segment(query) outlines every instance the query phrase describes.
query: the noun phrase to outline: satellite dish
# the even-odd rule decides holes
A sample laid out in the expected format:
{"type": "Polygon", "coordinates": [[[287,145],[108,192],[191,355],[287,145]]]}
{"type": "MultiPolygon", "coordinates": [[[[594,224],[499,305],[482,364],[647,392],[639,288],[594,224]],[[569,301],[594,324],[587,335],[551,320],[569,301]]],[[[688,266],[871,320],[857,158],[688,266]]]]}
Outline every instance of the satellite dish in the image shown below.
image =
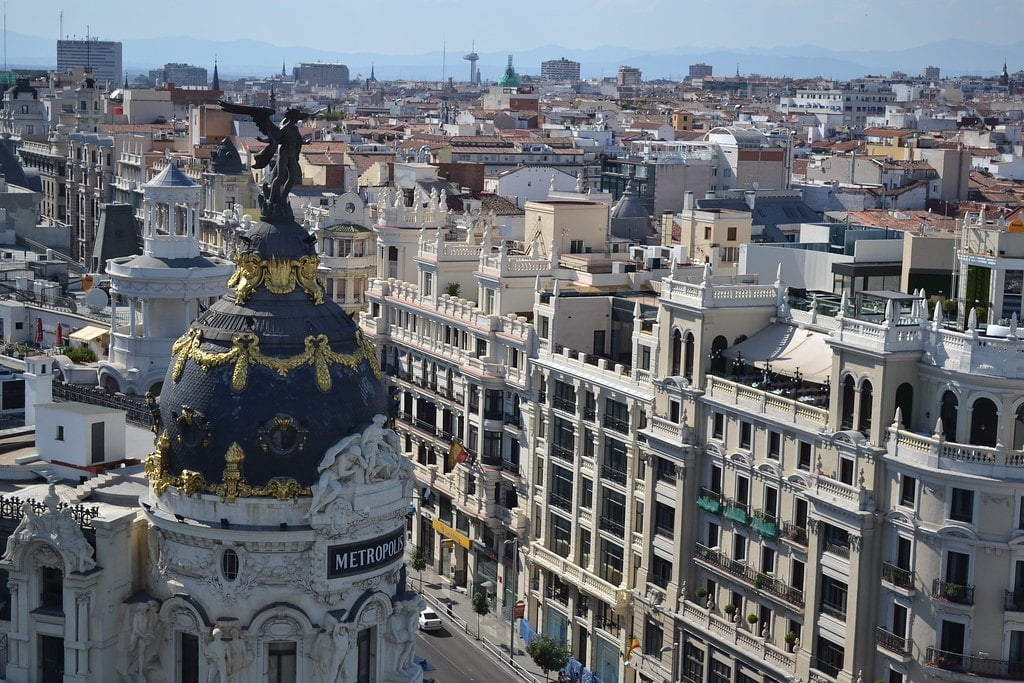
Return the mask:
{"type": "Polygon", "coordinates": [[[759,188],[759,182],[755,181],[754,181],[751,186],[754,191],[757,191],[759,188]]]}
{"type": "Polygon", "coordinates": [[[84,301],[89,308],[95,310],[100,310],[107,306],[109,302],[109,298],[106,292],[99,288],[92,288],[84,297],[84,301]]]}

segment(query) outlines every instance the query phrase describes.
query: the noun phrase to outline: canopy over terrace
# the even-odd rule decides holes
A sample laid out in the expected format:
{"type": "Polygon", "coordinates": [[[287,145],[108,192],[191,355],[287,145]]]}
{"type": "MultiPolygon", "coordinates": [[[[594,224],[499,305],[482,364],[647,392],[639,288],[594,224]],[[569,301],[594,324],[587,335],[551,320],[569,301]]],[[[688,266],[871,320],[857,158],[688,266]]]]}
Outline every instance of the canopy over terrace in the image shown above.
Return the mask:
{"type": "Polygon", "coordinates": [[[805,381],[824,385],[831,374],[833,353],[827,342],[827,334],[783,323],[775,323],[743,341],[725,350],[723,355],[745,365],[763,368],[770,363],[770,373],[795,377],[799,376],[805,381]]]}

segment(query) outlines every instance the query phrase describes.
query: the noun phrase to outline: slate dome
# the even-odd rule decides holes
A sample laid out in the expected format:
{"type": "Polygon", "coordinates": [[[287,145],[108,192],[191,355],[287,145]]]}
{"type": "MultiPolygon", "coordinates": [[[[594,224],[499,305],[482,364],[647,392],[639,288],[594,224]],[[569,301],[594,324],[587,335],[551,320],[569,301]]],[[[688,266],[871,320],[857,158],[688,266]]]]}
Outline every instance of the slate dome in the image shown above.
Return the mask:
{"type": "Polygon", "coordinates": [[[244,237],[227,294],[205,311],[175,344],[159,403],[158,448],[164,481],[188,492],[228,493],[249,496],[272,495],[282,498],[308,494],[326,449],[343,437],[361,431],[378,414],[386,414],[386,391],[382,382],[375,348],[362,336],[353,320],[332,300],[325,297],[315,274],[319,261],[314,248],[315,240],[294,220],[257,223],[244,237]]]}

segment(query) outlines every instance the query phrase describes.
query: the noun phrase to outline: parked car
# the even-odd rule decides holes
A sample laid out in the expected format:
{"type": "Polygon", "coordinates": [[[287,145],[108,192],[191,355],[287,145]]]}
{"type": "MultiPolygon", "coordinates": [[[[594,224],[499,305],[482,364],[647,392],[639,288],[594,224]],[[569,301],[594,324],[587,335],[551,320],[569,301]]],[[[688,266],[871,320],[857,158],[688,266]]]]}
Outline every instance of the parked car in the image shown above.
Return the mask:
{"type": "Polygon", "coordinates": [[[438,630],[443,626],[439,616],[431,609],[425,609],[420,612],[419,619],[419,630],[429,631],[438,630]]]}

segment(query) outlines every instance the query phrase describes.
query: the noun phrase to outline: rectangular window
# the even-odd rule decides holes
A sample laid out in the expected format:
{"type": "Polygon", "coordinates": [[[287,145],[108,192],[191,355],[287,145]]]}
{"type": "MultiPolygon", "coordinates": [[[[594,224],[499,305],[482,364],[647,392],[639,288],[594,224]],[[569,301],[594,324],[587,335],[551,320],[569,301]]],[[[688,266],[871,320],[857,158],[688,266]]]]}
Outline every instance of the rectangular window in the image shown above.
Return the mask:
{"type": "Polygon", "coordinates": [[[731,242],[736,241],[737,237],[737,227],[727,227],[727,241],[731,242]]]}
{"type": "Polygon", "coordinates": [[[712,548],[717,548],[720,544],[720,527],[716,524],[712,522],[708,522],[707,541],[707,547],[712,548]]]}
{"type": "Polygon", "coordinates": [[[745,561],[746,557],[747,538],[738,533],[734,533],[733,538],[733,559],[739,562],[745,561]]]}
{"type": "Polygon", "coordinates": [[[752,424],[743,420],[741,423],[740,436],[740,448],[748,449],[751,447],[752,439],[752,424]]]}
{"type": "Polygon", "coordinates": [[[799,444],[798,462],[797,467],[802,470],[811,470],[812,449],[810,443],[801,441],[799,444]]]}
{"type": "Polygon", "coordinates": [[[655,534],[671,538],[674,536],[675,519],[675,510],[672,506],[659,502],[655,502],[655,534]]]}
{"type": "Polygon", "coordinates": [[[605,412],[603,423],[605,427],[622,433],[628,433],[629,425],[628,407],[626,403],[610,399],[606,399],[605,412]]]}
{"type": "Polygon", "coordinates": [[[848,588],[847,584],[828,576],[823,576],[822,580],[821,605],[822,611],[834,617],[845,620],[846,614],[848,588]]]}
{"type": "Polygon", "coordinates": [[[716,659],[711,659],[709,683],[731,683],[732,679],[732,671],[729,665],[716,659]]]}
{"type": "Polygon", "coordinates": [[[949,517],[952,520],[968,523],[973,523],[973,506],[974,492],[971,490],[952,488],[949,517]]]}
{"type": "Polygon", "coordinates": [[[687,642],[684,647],[683,656],[683,680],[699,682],[704,680],[704,665],[705,655],[704,651],[695,646],[691,643],[687,642]]]}
{"type": "Polygon", "coordinates": [[[845,651],[843,647],[823,637],[819,636],[817,650],[817,657],[812,662],[812,667],[834,678],[844,669],[845,651]]]}
{"type": "Polygon", "coordinates": [[[779,432],[771,431],[769,433],[768,459],[779,460],[781,453],[782,436],[779,432]]]}
{"type": "Polygon", "coordinates": [[[591,552],[591,534],[589,530],[581,529],[580,532],[580,550],[581,556],[580,563],[582,567],[587,568],[590,566],[591,552]]]}
{"type": "Polygon", "coordinates": [[[900,489],[900,504],[909,507],[913,507],[916,502],[916,478],[905,475],[903,474],[900,489]]]}
{"type": "Polygon", "coordinates": [[[179,632],[179,637],[180,667],[178,680],[182,683],[199,683],[199,645],[198,636],[189,633],[179,632]]]}
{"type": "Polygon", "coordinates": [[[593,507],[593,481],[587,477],[581,477],[581,493],[580,506],[584,508],[589,509],[593,507]]]}
{"type": "Polygon", "coordinates": [[[958,586],[965,586],[969,584],[970,566],[970,555],[963,553],[948,550],[947,554],[945,579],[947,583],[954,584],[958,586]]]}
{"type": "Polygon", "coordinates": [[[553,514],[551,516],[552,542],[552,550],[557,554],[564,558],[568,558],[570,553],[570,549],[572,529],[572,523],[557,515],[553,514]]]}
{"type": "Polygon", "coordinates": [[[803,562],[799,560],[793,559],[791,562],[791,573],[790,582],[791,586],[798,590],[803,590],[804,586],[805,566],[803,562]]]}
{"type": "Polygon", "coordinates": [[[667,587],[672,577],[672,562],[659,556],[655,555],[652,559],[652,564],[650,576],[650,582],[663,589],[667,587]]]}
{"type": "Polygon", "coordinates": [[[64,441],[64,426],[59,424],[56,428],[56,440],[60,441],[64,441]]]}
{"type": "Polygon", "coordinates": [[[40,570],[40,608],[58,611],[63,611],[63,574],[61,569],[52,567],[42,567],[40,570]]]}
{"type": "Polygon", "coordinates": [[[712,492],[719,494],[722,494],[723,469],[717,465],[713,465],[711,469],[710,487],[712,492]]]}
{"type": "Polygon", "coordinates": [[[717,412],[713,414],[713,438],[720,439],[724,439],[724,432],[725,418],[724,414],[717,412]]]}
{"type": "Polygon", "coordinates": [[[268,683],[296,683],[296,642],[270,642],[268,648],[268,683]]]}
{"type": "Polygon", "coordinates": [[[854,462],[852,459],[840,457],[840,463],[839,480],[843,483],[849,485],[853,485],[854,469],[854,462]]]}
{"type": "Polygon", "coordinates": [[[762,510],[770,521],[774,521],[778,515],[778,489],[770,486],[765,486],[763,499],[762,510]]]}
{"type": "Polygon", "coordinates": [[[623,551],[622,547],[607,540],[601,540],[600,574],[602,578],[617,586],[621,583],[622,579],[623,561],[623,551]]]}
{"type": "Polygon", "coordinates": [[[749,480],[746,476],[738,475],[736,478],[736,500],[740,503],[745,504],[749,504],[749,480]]]}
{"type": "Polygon", "coordinates": [[[648,617],[644,623],[644,637],[642,643],[643,651],[645,655],[660,657],[661,653],[660,651],[663,645],[663,633],[660,625],[648,617]]]}
{"type": "Polygon", "coordinates": [[[376,657],[376,626],[359,631],[357,638],[357,654],[356,677],[355,683],[373,683],[377,680],[376,657]]]}
{"type": "Polygon", "coordinates": [[[553,390],[553,400],[552,407],[570,413],[576,413],[576,394],[575,387],[571,384],[559,380],[555,380],[553,390]]]}

